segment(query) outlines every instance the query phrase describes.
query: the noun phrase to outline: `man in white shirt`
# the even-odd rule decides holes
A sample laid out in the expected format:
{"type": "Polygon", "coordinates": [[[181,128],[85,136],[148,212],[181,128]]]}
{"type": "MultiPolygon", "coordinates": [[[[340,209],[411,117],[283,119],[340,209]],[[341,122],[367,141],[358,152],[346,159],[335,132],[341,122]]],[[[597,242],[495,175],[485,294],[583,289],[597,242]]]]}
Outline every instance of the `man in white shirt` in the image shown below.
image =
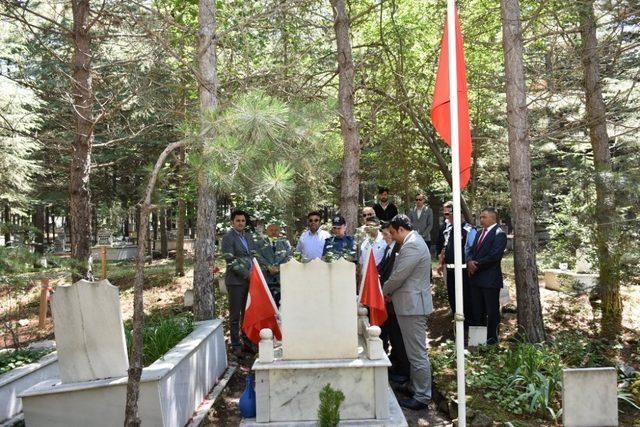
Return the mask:
{"type": "Polygon", "coordinates": [[[322,257],[325,240],[331,236],[327,231],[320,229],[321,221],[322,216],[320,212],[312,211],[307,215],[308,221],[309,229],[301,234],[296,250],[301,253],[305,262],[322,257]]]}

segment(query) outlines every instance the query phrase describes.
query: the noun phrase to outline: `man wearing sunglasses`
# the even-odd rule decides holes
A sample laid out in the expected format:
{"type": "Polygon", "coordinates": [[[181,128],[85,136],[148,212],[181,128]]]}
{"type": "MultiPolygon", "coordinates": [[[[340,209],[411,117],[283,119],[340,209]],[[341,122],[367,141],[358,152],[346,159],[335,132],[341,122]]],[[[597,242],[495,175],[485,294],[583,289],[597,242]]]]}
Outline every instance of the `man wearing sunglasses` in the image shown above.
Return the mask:
{"type": "Polygon", "coordinates": [[[425,204],[426,198],[423,193],[419,193],[415,199],[415,207],[409,211],[408,216],[415,231],[419,233],[429,248],[431,247],[431,232],[433,225],[433,211],[425,204]]]}
{"type": "Polygon", "coordinates": [[[307,215],[309,229],[301,234],[296,250],[302,254],[304,261],[310,261],[310,260],[322,257],[325,243],[325,240],[332,236],[327,231],[320,229],[322,214],[317,211],[312,211],[307,215]]]}

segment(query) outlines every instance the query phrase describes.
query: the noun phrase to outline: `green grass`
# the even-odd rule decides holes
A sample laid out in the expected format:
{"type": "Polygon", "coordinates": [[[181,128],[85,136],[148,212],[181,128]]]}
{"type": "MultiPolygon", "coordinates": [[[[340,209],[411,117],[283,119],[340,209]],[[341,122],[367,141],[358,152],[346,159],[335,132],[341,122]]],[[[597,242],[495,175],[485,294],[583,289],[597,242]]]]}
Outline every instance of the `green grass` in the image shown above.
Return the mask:
{"type": "MultiPolygon", "coordinates": [[[[145,319],[143,331],[143,365],[148,366],[160,358],[183,339],[193,331],[193,321],[191,313],[186,313],[181,315],[172,317],[151,316],[145,319]]],[[[127,348],[131,355],[132,331],[131,321],[125,324],[125,333],[127,341],[127,348]]]]}

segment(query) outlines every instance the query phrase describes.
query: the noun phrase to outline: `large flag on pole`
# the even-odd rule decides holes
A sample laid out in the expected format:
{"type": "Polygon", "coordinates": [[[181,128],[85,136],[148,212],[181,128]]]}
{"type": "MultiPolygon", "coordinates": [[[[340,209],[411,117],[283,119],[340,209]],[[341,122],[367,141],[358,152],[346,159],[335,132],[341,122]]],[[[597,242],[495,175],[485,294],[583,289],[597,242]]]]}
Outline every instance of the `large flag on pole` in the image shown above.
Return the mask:
{"type": "MultiPolygon", "coordinates": [[[[470,179],[471,174],[472,148],[466,76],[466,69],[464,59],[463,42],[457,10],[455,16],[457,88],[458,98],[458,117],[460,160],[460,189],[464,188],[470,179]]],[[[445,30],[443,35],[436,79],[433,103],[431,109],[431,116],[434,127],[447,144],[451,147],[450,102],[449,67],[449,56],[447,26],[447,21],[445,21],[445,30]]]]}
{"type": "Polygon", "coordinates": [[[360,296],[360,303],[369,307],[369,317],[371,325],[380,326],[386,321],[387,317],[386,305],[384,300],[378,272],[375,261],[373,249],[371,249],[366,261],[365,272],[362,281],[360,296]]]}
{"type": "Polygon", "coordinates": [[[472,147],[471,142],[465,66],[460,25],[455,0],[447,0],[447,17],[436,79],[434,98],[431,114],[434,126],[446,142],[451,146],[452,166],[453,234],[449,237],[454,239],[454,265],[456,308],[455,320],[456,326],[456,345],[458,408],[458,424],[462,427],[466,427],[466,398],[465,381],[464,330],[463,297],[461,207],[461,189],[465,187],[470,178],[471,156],[472,147]]]}
{"type": "Polygon", "coordinates": [[[264,328],[271,329],[276,339],[281,340],[281,332],[277,320],[278,311],[274,300],[264,278],[258,263],[254,257],[253,262],[253,267],[250,276],[249,290],[247,300],[242,327],[244,332],[253,343],[258,344],[260,340],[260,330],[264,328]]]}

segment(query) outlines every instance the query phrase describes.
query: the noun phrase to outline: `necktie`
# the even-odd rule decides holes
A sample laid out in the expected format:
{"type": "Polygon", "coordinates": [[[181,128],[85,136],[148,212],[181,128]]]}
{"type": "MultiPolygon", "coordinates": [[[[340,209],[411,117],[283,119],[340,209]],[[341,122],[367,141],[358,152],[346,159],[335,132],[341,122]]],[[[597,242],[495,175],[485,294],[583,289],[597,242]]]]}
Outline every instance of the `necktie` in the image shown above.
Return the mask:
{"type": "Polygon", "coordinates": [[[248,242],[247,241],[244,235],[239,233],[240,240],[247,252],[249,252],[248,242]]]}
{"type": "Polygon", "coordinates": [[[383,254],[383,258],[385,261],[388,257],[390,252],[390,247],[391,249],[390,245],[386,245],[388,246],[385,249],[384,256],[383,254]]]}
{"type": "Polygon", "coordinates": [[[487,231],[486,229],[483,229],[483,232],[481,234],[477,244],[476,247],[480,247],[483,241],[487,231]]]}

